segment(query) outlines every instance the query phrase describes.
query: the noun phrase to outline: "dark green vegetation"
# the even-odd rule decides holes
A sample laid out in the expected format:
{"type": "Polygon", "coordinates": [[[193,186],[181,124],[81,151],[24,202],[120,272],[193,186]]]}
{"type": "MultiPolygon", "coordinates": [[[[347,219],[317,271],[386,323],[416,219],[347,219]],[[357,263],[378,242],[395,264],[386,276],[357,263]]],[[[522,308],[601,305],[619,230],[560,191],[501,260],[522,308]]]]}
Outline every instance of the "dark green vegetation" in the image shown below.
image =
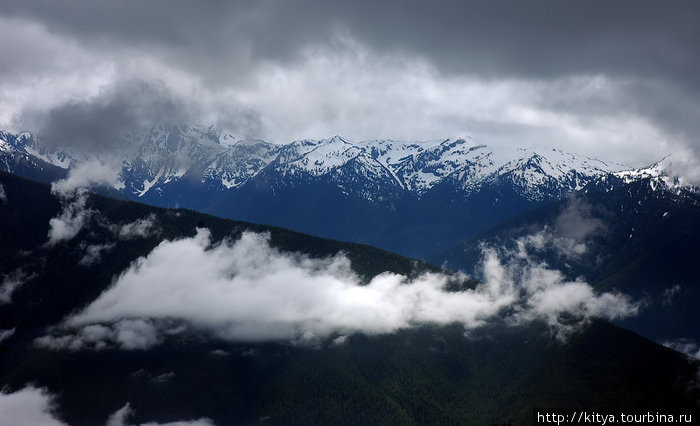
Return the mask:
{"type": "Polygon", "coordinates": [[[219,342],[171,343],[146,351],[58,352],[36,350],[2,379],[14,387],[31,380],[45,385],[58,394],[62,416],[72,424],[96,425],[104,422],[107,416],[129,401],[136,412],[133,421],[171,421],[209,416],[217,424],[254,423],[266,417],[272,424],[379,424],[450,424],[528,423],[533,407],[583,407],[591,409],[616,409],[676,407],[690,408],[694,398],[684,380],[698,368],[674,352],[606,323],[597,323],[565,345],[552,340],[542,327],[484,329],[467,339],[459,326],[439,328],[425,327],[379,337],[351,336],[345,344],[310,347],[271,343],[254,345],[219,342]]]}
{"type": "Polygon", "coordinates": [[[366,246],[331,241],[276,228],[226,220],[184,210],[165,210],[134,203],[92,196],[87,206],[98,211],[97,219],[123,224],[155,214],[161,232],[148,238],[116,241],[108,229],[94,221],[69,242],[51,248],[41,247],[46,240],[49,219],[58,213],[61,203],[49,194],[49,187],[0,173],[8,202],[0,205],[0,276],[21,268],[37,274],[15,292],[12,303],[0,306],[0,329],[17,328],[14,335],[0,344],[0,386],[14,391],[30,383],[46,387],[56,395],[59,417],[70,424],[99,425],[128,401],[136,412],[130,422],[188,420],[207,416],[220,425],[269,421],[274,424],[344,423],[441,424],[529,423],[533,407],[621,408],[650,410],[665,407],[689,408],[700,399],[695,381],[699,365],[678,353],[605,322],[596,322],[572,336],[566,345],[554,339],[541,323],[514,328],[496,322],[465,336],[462,326],[422,326],[383,336],[352,335],[340,346],[328,341],[312,346],[294,345],[282,342],[253,344],[224,342],[190,332],[148,350],[54,351],[34,347],[32,341],[74,311],[95,299],[133,260],[150,252],[161,240],[193,235],[196,227],[206,226],[216,239],[235,236],[246,229],[271,232],[271,243],[280,250],[302,252],[318,258],[345,251],[356,270],[367,279],[385,270],[409,275],[434,267],[366,246]],[[99,264],[82,267],[80,242],[114,242],[118,246],[106,253],[99,264]]]}
{"type": "MultiPolygon", "coordinates": [[[[570,279],[581,277],[600,291],[612,291],[619,290],[645,302],[642,314],[621,324],[657,341],[688,337],[700,342],[700,312],[697,308],[697,302],[700,298],[700,282],[697,269],[700,250],[700,195],[686,190],[672,192],[655,187],[650,178],[626,185],[592,186],[577,195],[576,206],[584,215],[597,221],[600,227],[585,238],[587,250],[579,256],[564,256],[553,247],[546,247],[542,250],[528,250],[532,259],[543,262],[566,273],[570,279]],[[677,286],[677,290],[672,295],[670,290],[677,286]]],[[[436,262],[446,261],[451,268],[473,271],[481,256],[481,244],[513,250],[516,239],[539,232],[548,227],[549,232],[556,235],[556,220],[573,205],[571,200],[563,200],[518,216],[448,251],[431,257],[436,262]]]]}

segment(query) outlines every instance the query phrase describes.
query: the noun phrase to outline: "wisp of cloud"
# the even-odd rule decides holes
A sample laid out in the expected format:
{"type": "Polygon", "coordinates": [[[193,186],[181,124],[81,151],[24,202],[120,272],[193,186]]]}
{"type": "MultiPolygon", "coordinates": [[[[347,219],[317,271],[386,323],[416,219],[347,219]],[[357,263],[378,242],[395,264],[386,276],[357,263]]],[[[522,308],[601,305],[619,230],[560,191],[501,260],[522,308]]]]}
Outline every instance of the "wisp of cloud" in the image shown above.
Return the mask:
{"type": "Polygon", "coordinates": [[[67,178],[54,182],[51,186],[51,193],[61,199],[62,210],[58,215],[50,220],[47,245],[51,247],[61,242],[70,240],[77,235],[93,214],[92,210],[87,207],[88,196],[87,188],[98,185],[104,185],[117,188],[120,184],[119,179],[120,165],[93,157],[77,165],[71,169],[67,178]]]}

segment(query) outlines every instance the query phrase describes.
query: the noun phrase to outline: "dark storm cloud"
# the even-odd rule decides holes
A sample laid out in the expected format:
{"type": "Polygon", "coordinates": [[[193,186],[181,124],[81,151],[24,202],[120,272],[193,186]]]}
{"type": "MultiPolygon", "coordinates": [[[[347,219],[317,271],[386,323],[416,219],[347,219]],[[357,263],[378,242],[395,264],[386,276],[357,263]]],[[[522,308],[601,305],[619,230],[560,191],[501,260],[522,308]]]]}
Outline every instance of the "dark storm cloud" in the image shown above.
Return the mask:
{"type": "Polygon", "coordinates": [[[550,0],[533,2],[511,1],[393,1],[387,2],[365,1],[273,1],[145,2],[94,2],[72,1],[57,3],[49,0],[36,2],[6,1],[5,13],[41,20],[53,30],[98,43],[139,44],[209,72],[221,73],[220,66],[233,66],[228,75],[236,75],[236,63],[243,69],[249,59],[288,60],[308,43],[325,43],[338,31],[345,32],[376,50],[404,52],[426,57],[444,71],[547,78],[564,74],[609,73],[631,76],[652,76],[666,78],[697,89],[696,70],[700,68],[700,56],[694,53],[700,41],[700,4],[693,1],[568,1],[550,0]]]}
{"type": "Polygon", "coordinates": [[[273,1],[95,1],[5,0],[0,15],[1,55],[8,60],[0,64],[0,126],[61,134],[75,144],[102,149],[124,130],[179,118],[225,127],[237,136],[282,142],[340,134],[353,138],[435,139],[471,133],[480,143],[552,146],[613,161],[626,161],[640,167],[671,153],[689,161],[674,167],[700,181],[700,143],[694,136],[700,132],[700,81],[695,75],[700,67],[700,3],[695,1],[578,1],[560,0],[516,1],[273,1]],[[120,87],[133,79],[141,81],[146,90],[120,87]]]}
{"type": "Polygon", "coordinates": [[[190,110],[183,100],[177,99],[167,89],[156,83],[135,80],[120,81],[102,90],[97,96],[86,100],[70,100],[53,107],[46,111],[26,111],[23,117],[24,125],[28,128],[35,129],[39,134],[51,136],[50,142],[61,147],[69,147],[86,152],[98,152],[114,148],[116,144],[121,142],[126,132],[143,132],[148,130],[153,123],[174,124],[187,122],[192,115],[190,110]]]}

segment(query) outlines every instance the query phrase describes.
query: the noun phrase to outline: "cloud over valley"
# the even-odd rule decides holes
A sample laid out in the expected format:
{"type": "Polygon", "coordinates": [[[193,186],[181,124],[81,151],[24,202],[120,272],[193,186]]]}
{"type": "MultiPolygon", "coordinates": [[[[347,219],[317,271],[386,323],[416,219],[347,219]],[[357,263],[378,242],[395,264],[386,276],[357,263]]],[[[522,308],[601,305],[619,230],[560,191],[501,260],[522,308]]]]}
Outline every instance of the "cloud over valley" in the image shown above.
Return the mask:
{"type": "Polygon", "coordinates": [[[271,247],[266,234],[245,232],[236,241],[213,242],[209,230],[199,229],[194,237],[163,241],[146,256],[138,259],[115,279],[110,287],[84,309],[70,316],[47,335],[37,340],[36,344],[57,349],[104,349],[110,347],[129,349],[146,349],[161,342],[169,336],[191,329],[223,340],[257,342],[263,341],[314,342],[334,336],[356,333],[383,334],[423,324],[462,324],[466,331],[496,320],[514,324],[535,320],[545,320],[562,340],[574,329],[570,320],[565,324],[559,320],[563,315],[576,320],[572,323],[579,326],[594,317],[611,319],[636,315],[639,306],[625,295],[608,293],[598,294],[584,281],[567,281],[562,274],[543,265],[504,262],[491,250],[485,250],[480,285],[452,292],[445,287],[452,276],[436,273],[426,273],[414,278],[386,272],[374,277],[365,286],[352,269],[350,262],[342,253],[330,258],[315,259],[299,254],[282,252],[271,247]]]}

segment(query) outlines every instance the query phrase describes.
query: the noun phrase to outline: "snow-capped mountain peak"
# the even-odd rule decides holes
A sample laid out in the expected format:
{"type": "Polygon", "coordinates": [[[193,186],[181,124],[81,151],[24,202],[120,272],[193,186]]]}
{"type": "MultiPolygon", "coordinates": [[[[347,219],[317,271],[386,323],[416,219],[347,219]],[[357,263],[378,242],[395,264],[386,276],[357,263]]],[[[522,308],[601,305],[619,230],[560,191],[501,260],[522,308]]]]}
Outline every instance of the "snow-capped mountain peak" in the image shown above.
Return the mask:
{"type": "MultiPolygon", "coordinates": [[[[119,154],[124,158],[122,178],[126,185],[126,192],[140,197],[166,190],[168,185],[186,178],[191,182],[199,181],[210,189],[222,191],[241,187],[263,172],[278,176],[279,185],[292,184],[295,179],[323,179],[335,184],[347,193],[357,192],[367,199],[385,198],[376,195],[388,188],[420,196],[437,188],[451,188],[466,195],[480,191],[484,186],[508,182],[523,196],[534,201],[560,197],[564,194],[579,190],[591,181],[612,173],[623,179],[637,179],[650,174],[661,175],[657,169],[626,170],[625,166],[555,149],[538,149],[478,144],[468,137],[419,142],[415,141],[373,140],[354,142],[339,135],[319,140],[298,140],[285,145],[276,145],[264,141],[239,139],[227,132],[212,127],[156,125],[144,135],[125,135],[124,144],[136,148],[119,154]]],[[[35,157],[50,164],[66,169],[76,160],[67,149],[52,149],[43,139],[26,132],[14,135],[8,132],[0,132],[0,153],[16,153],[35,157]]]]}

